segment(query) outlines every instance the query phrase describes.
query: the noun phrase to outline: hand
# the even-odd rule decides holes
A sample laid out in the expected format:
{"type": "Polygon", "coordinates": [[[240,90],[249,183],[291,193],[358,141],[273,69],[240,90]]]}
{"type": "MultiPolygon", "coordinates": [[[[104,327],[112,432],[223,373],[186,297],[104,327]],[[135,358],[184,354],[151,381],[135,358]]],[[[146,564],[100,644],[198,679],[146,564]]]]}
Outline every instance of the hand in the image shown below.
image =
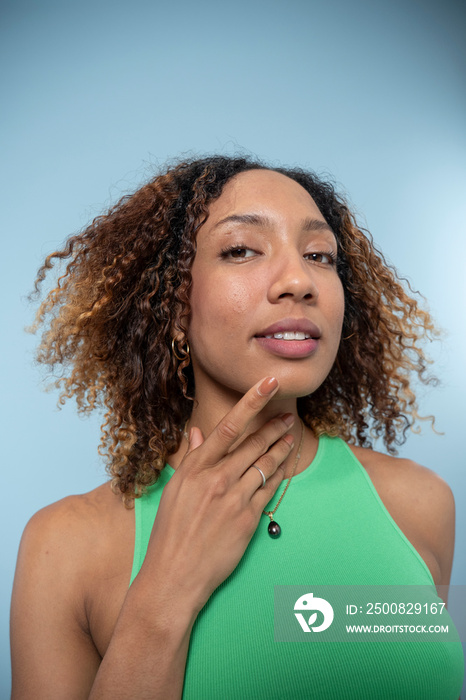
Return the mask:
{"type": "Polygon", "coordinates": [[[293,423],[292,413],[278,416],[247,437],[232,450],[233,446],[243,436],[251,422],[266,405],[278,389],[278,381],[273,378],[266,378],[251,388],[225,416],[205,440],[199,428],[192,428],[188,451],[163,491],[146,558],[140,573],[151,579],[154,575],[178,601],[184,601],[196,616],[213,592],[235,569],[256,529],[263,510],[274,494],[284,476],[283,464],[293,447],[293,436],[285,433],[293,423]],[[266,485],[261,489],[262,477],[258,471],[249,467],[256,463],[266,476],[266,485]]]}

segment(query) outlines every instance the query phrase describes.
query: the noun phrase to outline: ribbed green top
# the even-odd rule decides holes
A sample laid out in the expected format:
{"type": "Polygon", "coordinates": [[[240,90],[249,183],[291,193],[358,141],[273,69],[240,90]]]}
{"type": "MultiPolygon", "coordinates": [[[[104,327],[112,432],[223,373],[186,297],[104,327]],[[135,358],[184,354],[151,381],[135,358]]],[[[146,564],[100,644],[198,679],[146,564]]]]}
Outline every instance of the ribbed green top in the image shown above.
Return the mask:
{"type": "MultiPolygon", "coordinates": [[[[365,470],[342,439],[321,436],[315,459],[306,470],[295,476],[275,515],[283,534],[273,541],[267,533],[268,517],[264,515],[242,559],[232,574],[214,592],[198,617],[192,631],[186,669],[183,696],[186,700],[297,700],[314,698],[324,700],[458,700],[464,675],[464,658],[460,641],[454,642],[365,642],[279,643],[274,641],[274,585],[433,585],[433,579],[425,563],[387,511],[365,470]]],[[[136,535],[132,582],[144,559],[162,491],[175,471],[167,464],[158,481],[135,505],[136,535]]],[[[272,511],[282,492],[281,486],[265,509],[272,511]]]]}

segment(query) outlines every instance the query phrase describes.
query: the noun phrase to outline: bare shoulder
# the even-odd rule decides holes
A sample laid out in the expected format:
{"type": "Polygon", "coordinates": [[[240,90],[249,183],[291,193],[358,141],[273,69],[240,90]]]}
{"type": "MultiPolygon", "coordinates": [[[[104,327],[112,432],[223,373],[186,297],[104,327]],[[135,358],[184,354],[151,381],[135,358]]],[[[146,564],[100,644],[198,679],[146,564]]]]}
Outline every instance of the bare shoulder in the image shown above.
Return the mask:
{"type": "Polygon", "coordinates": [[[400,528],[426,561],[437,584],[448,584],[450,579],[454,547],[455,521],[455,504],[453,494],[448,484],[435,472],[409,459],[392,457],[379,452],[351,445],[350,448],[367,472],[387,509],[400,528]]]}
{"type": "Polygon", "coordinates": [[[50,555],[58,554],[63,556],[67,550],[73,554],[71,558],[76,564],[76,557],[88,558],[100,543],[104,545],[106,539],[125,510],[122,502],[112,491],[108,481],[87,494],[69,496],[43,508],[32,516],[25,528],[22,544],[33,545],[36,552],[41,551],[45,554],[50,555]],[[93,547],[89,547],[91,540],[93,547]]]}
{"type": "Polygon", "coordinates": [[[82,584],[88,580],[91,587],[99,568],[107,567],[118,539],[118,535],[124,524],[131,524],[131,513],[126,510],[122,502],[112,491],[108,481],[87,494],[69,496],[39,510],[27,523],[22,538],[18,557],[16,585],[22,585],[21,576],[26,572],[34,577],[37,586],[42,583],[47,590],[57,589],[78,607],[78,599],[80,599],[79,609],[84,616],[85,597],[89,592],[87,585],[82,584]]]}
{"type": "Polygon", "coordinates": [[[101,660],[101,655],[90,630],[89,617],[99,584],[105,577],[112,577],[125,556],[116,556],[122,546],[121,533],[126,526],[131,531],[131,515],[107,483],[86,494],[67,497],[40,510],[27,523],[20,546],[13,590],[11,610],[11,639],[13,690],[12,698],[34,698],[53,700],[64,697],[87,698],[101,660]]]}
{"type": "Polygon", "coordinates": [[[411,495],[413,501],[425,506],[443,509],[454,504],[453,495],[449,486],[438,474],[410,459],[393,457],[373,450],[350,445],[352,452],[365,468],[372,480],[376,480],[390,489],[395,489],[400,496],[404,493],[407,496],[411,495]]]}

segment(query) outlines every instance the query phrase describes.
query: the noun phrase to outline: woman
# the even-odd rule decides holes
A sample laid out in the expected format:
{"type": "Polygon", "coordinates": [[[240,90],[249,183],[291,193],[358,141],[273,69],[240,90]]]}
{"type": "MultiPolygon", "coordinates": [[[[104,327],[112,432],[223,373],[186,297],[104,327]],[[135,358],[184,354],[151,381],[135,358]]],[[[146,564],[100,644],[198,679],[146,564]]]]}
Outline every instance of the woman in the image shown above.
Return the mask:
{"type": "Polygon", "coordinates": [[[371,427],[391,453],[418,416],[409,374],[429,382],[419,339],[434,331],[431,319],[406,292],[330,186],[308,173],[271,168],[244,158],[214,157],[176,165],[125,199],[47,259],[37,278],[40,283],[55,259],[70,261],[59,282],[40,307],[38,323],[50,317],[39,352],[40,361],[70,369],[61,380],[64,397],[75,395],[82,411],[105,405],[102,445],[108,452],[112,481],[83,496],[69,497],[35,514],[26,529],[20,549],[12,606],[13,698],[20,698],[273,698],[457,698],[462,681],[463,661],[459,644],[278,644],[273,637],[274,585],[449,584],[453,556],[454,506],[451,490],[438,476],[416,464],[369,450],[371,427]]]}

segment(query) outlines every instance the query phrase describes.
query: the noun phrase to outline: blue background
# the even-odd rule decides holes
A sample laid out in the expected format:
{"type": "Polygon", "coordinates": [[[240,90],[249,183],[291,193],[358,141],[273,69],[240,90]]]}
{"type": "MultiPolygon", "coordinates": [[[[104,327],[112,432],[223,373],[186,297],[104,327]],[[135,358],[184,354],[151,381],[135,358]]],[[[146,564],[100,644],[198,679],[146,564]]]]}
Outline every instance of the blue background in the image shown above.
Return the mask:
{"type": "Polygon", "coordinates": [[[40,371],[32,364],[36,338],[23,333],[34,312],[25,300],[43,258],[100,211],[149,176],[166,158],[210,152],[233,153],[240,148],[278,164],[305,166],[335,176],[386,255],[425,297],[446,336],[432,351],[443,388],[421,392],[421,413],[435,413],[442,436],[434,435],[426,423],[422,437],[412,435],[401,453],[437,471],[452,487],[457,501],[457,546],[452,583],[466,584],[466,504],[464,443],[466,254],[465,11],[461,2],[337,0],[322,2],[283,0],[168,2],[9,1],[2,4],[1,36],[2,156],[0,223],[2,234],[2,363],[3,551],[0,599],[0,697],[7,697],[9,685],[8,605],[20,535],[29,517],[39,508],[66,495],[90,490],[105,479],[103,465],[97,455],[100,419],[79,420],[72,403],[58,413],[55,393],[44,393],[40,371]]]}

